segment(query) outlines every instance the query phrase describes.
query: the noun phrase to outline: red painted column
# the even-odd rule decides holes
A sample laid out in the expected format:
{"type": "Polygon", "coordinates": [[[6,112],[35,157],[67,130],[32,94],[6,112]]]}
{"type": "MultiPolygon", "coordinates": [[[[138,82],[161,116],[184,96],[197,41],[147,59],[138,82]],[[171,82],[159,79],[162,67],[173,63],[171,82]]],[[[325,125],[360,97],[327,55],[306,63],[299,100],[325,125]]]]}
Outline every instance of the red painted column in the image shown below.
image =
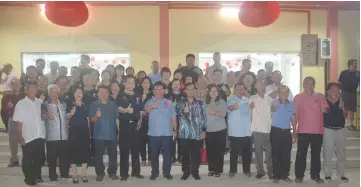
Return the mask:
{"type": "Polygon", "coordinates": [[[159,31],[160,37],[159,35],[160,40],[159,45],[160,59],[160,63],[161,67],[169,67],[169,9],[167,4],[165,4],[159,6],[159,25],[160,33],[159,31]]]}
{"type": "Polygon", "coordinates": [[[329,62],[328,81],[329,82],[337,82],[338,80],[338,32],[338,10],[336,9],[329,9],[327,13],[327,37],[331,38],[331,59],[329,62]]]}

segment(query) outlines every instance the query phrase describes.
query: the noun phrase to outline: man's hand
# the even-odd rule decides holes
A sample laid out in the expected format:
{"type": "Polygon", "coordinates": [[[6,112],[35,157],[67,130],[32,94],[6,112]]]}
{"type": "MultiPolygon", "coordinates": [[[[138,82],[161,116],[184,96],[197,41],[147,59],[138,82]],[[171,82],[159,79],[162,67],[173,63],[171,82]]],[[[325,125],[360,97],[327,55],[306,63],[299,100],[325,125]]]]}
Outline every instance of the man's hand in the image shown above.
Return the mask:
{"type": "Polygon", "coordinates": [[[22,147],[23,146],[25,145],[25,141],[23,137],[19,137],[19,143],[22,147]]]}
{"type": "Polygon", "coordinates": [[[132,114],[133,114],[134,110],[135,109],[131,108],[131,103],[126,110],[127,110],[127,113],[132,114]]]}
{"type": "Polygon", "coordinates": [[[100,118],[101,116],[101,112],[100,108],[98,108],[96,113],[96,117],[100,118]]]}
{"type": "Polygon", "coordinates": [[[176,140],[177,136],[177,131],[173,131],[173,140],[176,140]]]}
{"type": "Polygon", "coordinates": [[[295,128],[292,135],[292,144],[296,142],[298,137],[297,132],[296,134],[295,128]]]}
{"type": "Polygon", "coordinates": [[[254,101],[253,101],[249,104],[249,108],[252,109],[255,107],[254,101]]]}
{"type": "Polygon", "coordinates": [[[76,111],[76,107],[74,106],[70,112],[71,116],[73,116],[74,115],[76,111]]]}
{"type": "Polygon", "coordinates": [[[154,109],[158,108],[159,102],[157,99],[153,104],[152,107],[152,109],[154,109]]]}
{"type": "Polygon", "coordinates": [[[206,139],[206,132],[202,132],[201,135],[201,137],[203,140],[206,139]]]}
{"type": "Polygon", "coordinates": [[[189,107],[187,102],[184,109],[184,113],[189,113],[189,107]]]}

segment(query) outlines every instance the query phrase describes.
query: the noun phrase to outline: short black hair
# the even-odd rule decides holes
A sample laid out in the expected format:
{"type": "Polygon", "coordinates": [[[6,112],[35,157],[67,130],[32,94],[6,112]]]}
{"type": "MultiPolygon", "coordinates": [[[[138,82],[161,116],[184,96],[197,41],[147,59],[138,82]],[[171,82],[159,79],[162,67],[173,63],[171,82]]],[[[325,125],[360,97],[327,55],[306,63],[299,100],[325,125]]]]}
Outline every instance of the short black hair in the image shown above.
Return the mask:
{"type": "Polygon", "coordinates": [[[122,69],[124,72],[124,68],[125,69],[123,65],[119,64],[116,66],[115,65],[115,69],[122,69]]]}
{"type": "Polygon", "coordinates": [[[326,92],[333,87],[336,87],[340,89],[341,88],[339,83],[333,82],[331,82],[327,84],[326,88],[326,92]]]}
{"type": "Polygon", "coordinates": [[[352,66],[355,61],[357,62],[357,60],[355,59],[352,59],[348,60],[348,67],[352,66]]]}
{"type": "Polygon", "coordinates": [[[45,62],[45,60],[41,58],[40,58],[36,60],[36,65],[42,62],[46,63],[45,62]]]}
{"type": "Polygon", "coordinates": [[[153,89],[158,86],[162,86],[163,89],[167,89],[167,86],[163,83],[160,81],[158,81],[154,84],[153,89]]]}
{"type": "Polygon", "coordinates": [[[134,75],[129,74],[129,75],[124,76],[124,82],[125,82],[129,79],[134,79],[135,80],[136,79],[134,75]]]}
{"type": "Polygon", "coordinates": [[[214,56],[217,55],[221,55],[221,53],[220,52],[216,52],[212,55],[214,56]]]}
{"type": "Polygon", "coordinates": [[[103,84],[100,84],[98,87],[99,92],[101,89],[106,89],[110,94],[110,90],[109,87],[103,84]]]}
{"type": "Polygon", "coordinates": [[[186,57],[186,59],[191,58],[195,59],[195,55],[193,54],[187,54],[186,57]]]}
{"type": "Polygon", "coordinates": [[[104,74],[107,73],[110,75],[111,75],[111,72],[107,70],[103,70],[101,73],[102,76],[104,74]]]}
{"type": "Polygon", "coordinates": [[[236,87],[239,86],[245,87],[243,83],[244,82],[237,82],[234,86],[234,91],[236,87]]]}
{"type": "Polygon", "coordinates": [[[74,69],[80,70],[81,69],[77,66],[72,66],[71,69],[71,71],[74,69]]]}
{"type": "Polygon", "coordinates": [[[162,69],[161,67],[161,72],[160,73],[162,77],[163,75],[163,73],[167,72],[171,74],[171,70],[167,67],[163,67],[162,69]]]}
{"type": "Polygon", "coordinates": [[[55,83],[59,82],[60,79],[64,79],[67,80],[67,77],[63,76],[60,76],[55,79],[55,83]]]}
{"type": "Polygon", "coordinates": [[[182,73],[180,69],[176,69],[173,74],[173,75],[178,73],[182,73]]]}
{"type": "Polygon", "coordinates": [[[243,59],[242,61],[242,65],[247,64],[251,64],[251,60],[247,59],[243,59]]]}
{"type": "Polygon", "coordinates": [[[128,67],[127,67],[125,71],[127,72],[128,70],[132,69],[134,73],[135,71],[136,70],[132,67],[130,66],[128,67]]]}
{"type": "Polygon", "coordinates": [[[221,69],[214,69],[213,72],[213,76],[216,72],[220,72],[222,74],[223,73],[221,69]]]}
{"type": "Polygon", "coordinates": [[[196,90],[196,87],[194,83],[189,83],[187,84],[186,84],[184,88],[186,89],[188,87],[192,85],[193,85],[196,90]]]}
{"type": "Polygon", "coordinates": [[[257,73],[263,72],[267,72],[263,69],[260,69],[260,71],[259,69],[257,73]]]}
{"type": "Polygon", "coordinates": [[[37,68],[35,66],[31,65],[27,67],[26,70],[27,71],[31,70],[32,69],[36,71],[37,71],[37,68]]]}

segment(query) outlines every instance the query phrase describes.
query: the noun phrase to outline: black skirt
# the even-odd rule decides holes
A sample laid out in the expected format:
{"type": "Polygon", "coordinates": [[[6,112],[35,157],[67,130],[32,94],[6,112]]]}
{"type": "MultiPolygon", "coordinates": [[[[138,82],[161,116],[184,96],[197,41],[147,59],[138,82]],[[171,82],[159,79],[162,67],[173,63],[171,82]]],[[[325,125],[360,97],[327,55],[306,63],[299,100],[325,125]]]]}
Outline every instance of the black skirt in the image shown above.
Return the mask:
{"type": "Polygon", "coordinates": [[[69,154],[70,158],[70,163],[73,164],[79,164],[88,163],[89,160],[91,156],[90,141],[90,134],[88,126],[88,124],[81,124],[83,125],[75,124],[70,124],[69,127],[69,146],[70,150],[69,154]]]}

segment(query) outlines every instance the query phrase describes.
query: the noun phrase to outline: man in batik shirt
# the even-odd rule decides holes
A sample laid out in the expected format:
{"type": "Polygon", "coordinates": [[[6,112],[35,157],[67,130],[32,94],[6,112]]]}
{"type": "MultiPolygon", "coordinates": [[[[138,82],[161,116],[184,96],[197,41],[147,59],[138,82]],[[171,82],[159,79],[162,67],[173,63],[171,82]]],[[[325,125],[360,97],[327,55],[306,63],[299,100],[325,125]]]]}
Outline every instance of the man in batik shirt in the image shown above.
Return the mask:
{"type": "Polygon", "coordinates": [[[182,151],[182,169],[183,173],[182,180],[186,180],[191,173],[196,180],[200,180],[199,172],[200,160],[200,151],[203,144],[202,143],[205,138],[206,132],[206,120],[202,101],[195,99],[195,95],[196,89],[194,83],[188,83],[185,87],[186,98],[178,102],[176,106],[176,112],[179,118],[179,135],[180,143],[182,151]]]}

